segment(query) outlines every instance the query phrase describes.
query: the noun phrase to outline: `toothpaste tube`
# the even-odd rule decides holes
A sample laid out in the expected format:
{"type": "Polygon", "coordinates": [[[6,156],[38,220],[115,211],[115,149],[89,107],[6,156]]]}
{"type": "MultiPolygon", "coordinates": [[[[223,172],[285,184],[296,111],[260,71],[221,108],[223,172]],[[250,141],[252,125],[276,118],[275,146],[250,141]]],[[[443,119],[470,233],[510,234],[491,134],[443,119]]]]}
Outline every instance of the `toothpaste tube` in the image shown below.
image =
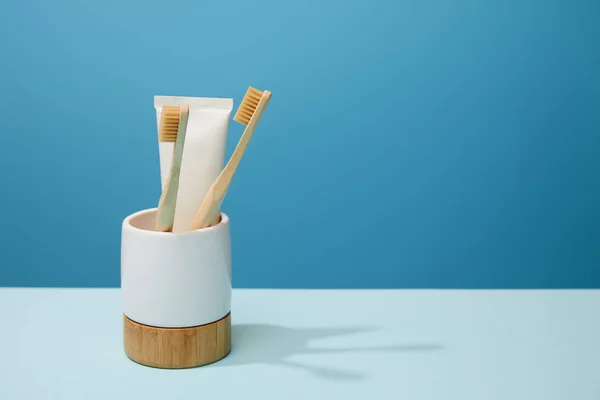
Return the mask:
{"type": "MultiPolygon", "coordinates": [[[[174,233],[188,231],[198,209],[207,191],[224,167],[226,146],[230,117],[233,107],[233,99],[225,98],[209,98],[166,96],[155,96],[154,101],[157,119],[157,129],[160,124],[163,106],[176,106],[182,104],[189,104],[189,115],[182,159],[181,169],[173,228],[174,233]]],[[[163,189],[169,175],[175,142],[159,142],[159,152],[161,185],[163,189]]]]}

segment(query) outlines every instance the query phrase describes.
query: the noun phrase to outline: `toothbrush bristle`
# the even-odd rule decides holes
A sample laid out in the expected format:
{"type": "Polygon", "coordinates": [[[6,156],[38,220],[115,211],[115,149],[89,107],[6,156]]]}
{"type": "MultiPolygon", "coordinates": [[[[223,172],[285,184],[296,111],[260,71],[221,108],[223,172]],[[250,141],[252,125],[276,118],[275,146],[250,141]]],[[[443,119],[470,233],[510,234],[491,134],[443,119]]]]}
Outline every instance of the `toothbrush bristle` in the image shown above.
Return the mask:
{"type": "Polygon", "coordinates": [[[163,106],[161,119],[159,127],[159,142],[176,142],[178,131],[180,116],[181,114],[179,106],[163,106]]]}
{"type": "Polygon", "coordinates": [[[252,87],[249,87],[233,119],[235,121],[244,125],[247,125],[255,111],[262,96],[263,92],[259,90],[252,87]]]}

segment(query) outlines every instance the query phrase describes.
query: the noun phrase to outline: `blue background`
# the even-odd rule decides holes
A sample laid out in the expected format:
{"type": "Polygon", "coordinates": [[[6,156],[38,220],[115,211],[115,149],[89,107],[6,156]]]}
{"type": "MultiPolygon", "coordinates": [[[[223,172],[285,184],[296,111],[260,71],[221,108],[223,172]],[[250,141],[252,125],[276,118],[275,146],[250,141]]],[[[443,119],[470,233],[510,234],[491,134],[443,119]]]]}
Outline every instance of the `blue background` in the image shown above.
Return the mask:
{"type": "MultiPolygon", "coordinates": [[[[246,153],[223,208],[232,218],[234,287],[377,288],[513,288],[600,287],[600,1],[519,0],[495,1],[444,0],[360,1],[349,0],[265,1],[56,1],[4,0],[0,14],[0,140],[1,222],[0,286],[120,286],[120,223],[129,213],[157,205],[160,192],[154,94],[234,98],[236,110],[248,85],[273,91],[273,99],[246,153]]],[[[242,125],[230,123],[228,156],[242,133],[242,125]]]]}

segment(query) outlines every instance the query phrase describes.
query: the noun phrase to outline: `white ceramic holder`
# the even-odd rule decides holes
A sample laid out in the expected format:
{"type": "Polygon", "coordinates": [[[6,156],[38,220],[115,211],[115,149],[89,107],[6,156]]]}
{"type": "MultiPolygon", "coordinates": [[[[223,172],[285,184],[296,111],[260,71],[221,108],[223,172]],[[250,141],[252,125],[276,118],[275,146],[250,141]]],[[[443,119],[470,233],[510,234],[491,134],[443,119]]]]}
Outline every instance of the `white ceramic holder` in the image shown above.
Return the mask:
{"type": "Polygon", "coordinates": [[[129,358],[141,364],[165,368],[185,368],[208,364],[225,357],[231,349],[231,328],[230,315],[232,290],[229,218],[222,212],[219,224],[207,228],[181,233],[160,232],[154,231],[156,214],[156,208],[138,211],[124,219],[122,226],[121,262],[121,285],[123,300],[124,326],[124,349],[129,358]]]}

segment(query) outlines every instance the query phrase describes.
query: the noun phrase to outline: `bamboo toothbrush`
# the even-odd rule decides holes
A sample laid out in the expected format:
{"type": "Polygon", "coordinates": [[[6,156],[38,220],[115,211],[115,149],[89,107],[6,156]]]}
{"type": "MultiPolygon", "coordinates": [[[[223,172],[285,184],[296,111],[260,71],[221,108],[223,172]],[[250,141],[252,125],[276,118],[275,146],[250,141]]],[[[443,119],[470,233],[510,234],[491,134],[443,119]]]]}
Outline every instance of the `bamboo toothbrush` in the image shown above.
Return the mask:
{"type": "Polygon", "coordinates": [[[189,113],[189,105],[183,104],[179,106],[163,106],[161,122],[159,128],[159,141],[164,142],[175,142],[169,175],[166,181],[159,201],[156,219],[156,231],[164,232],[168,232],[172,231],[175,213],[176,204],[183,151],[189,113]]]}
{"type": "Polygon", "coordinates": [[[198,210],[190,229],[195,230],[211,226],[213,224],[218,222],[220,208],[237,168],[246,149],[257,125],[271,97],[271,92],[258,90],[252,87],[249,87],[233,119],[233,120],[247,126],[246,127],[229,161],[223,170],[208,190],[198,210]]]}

